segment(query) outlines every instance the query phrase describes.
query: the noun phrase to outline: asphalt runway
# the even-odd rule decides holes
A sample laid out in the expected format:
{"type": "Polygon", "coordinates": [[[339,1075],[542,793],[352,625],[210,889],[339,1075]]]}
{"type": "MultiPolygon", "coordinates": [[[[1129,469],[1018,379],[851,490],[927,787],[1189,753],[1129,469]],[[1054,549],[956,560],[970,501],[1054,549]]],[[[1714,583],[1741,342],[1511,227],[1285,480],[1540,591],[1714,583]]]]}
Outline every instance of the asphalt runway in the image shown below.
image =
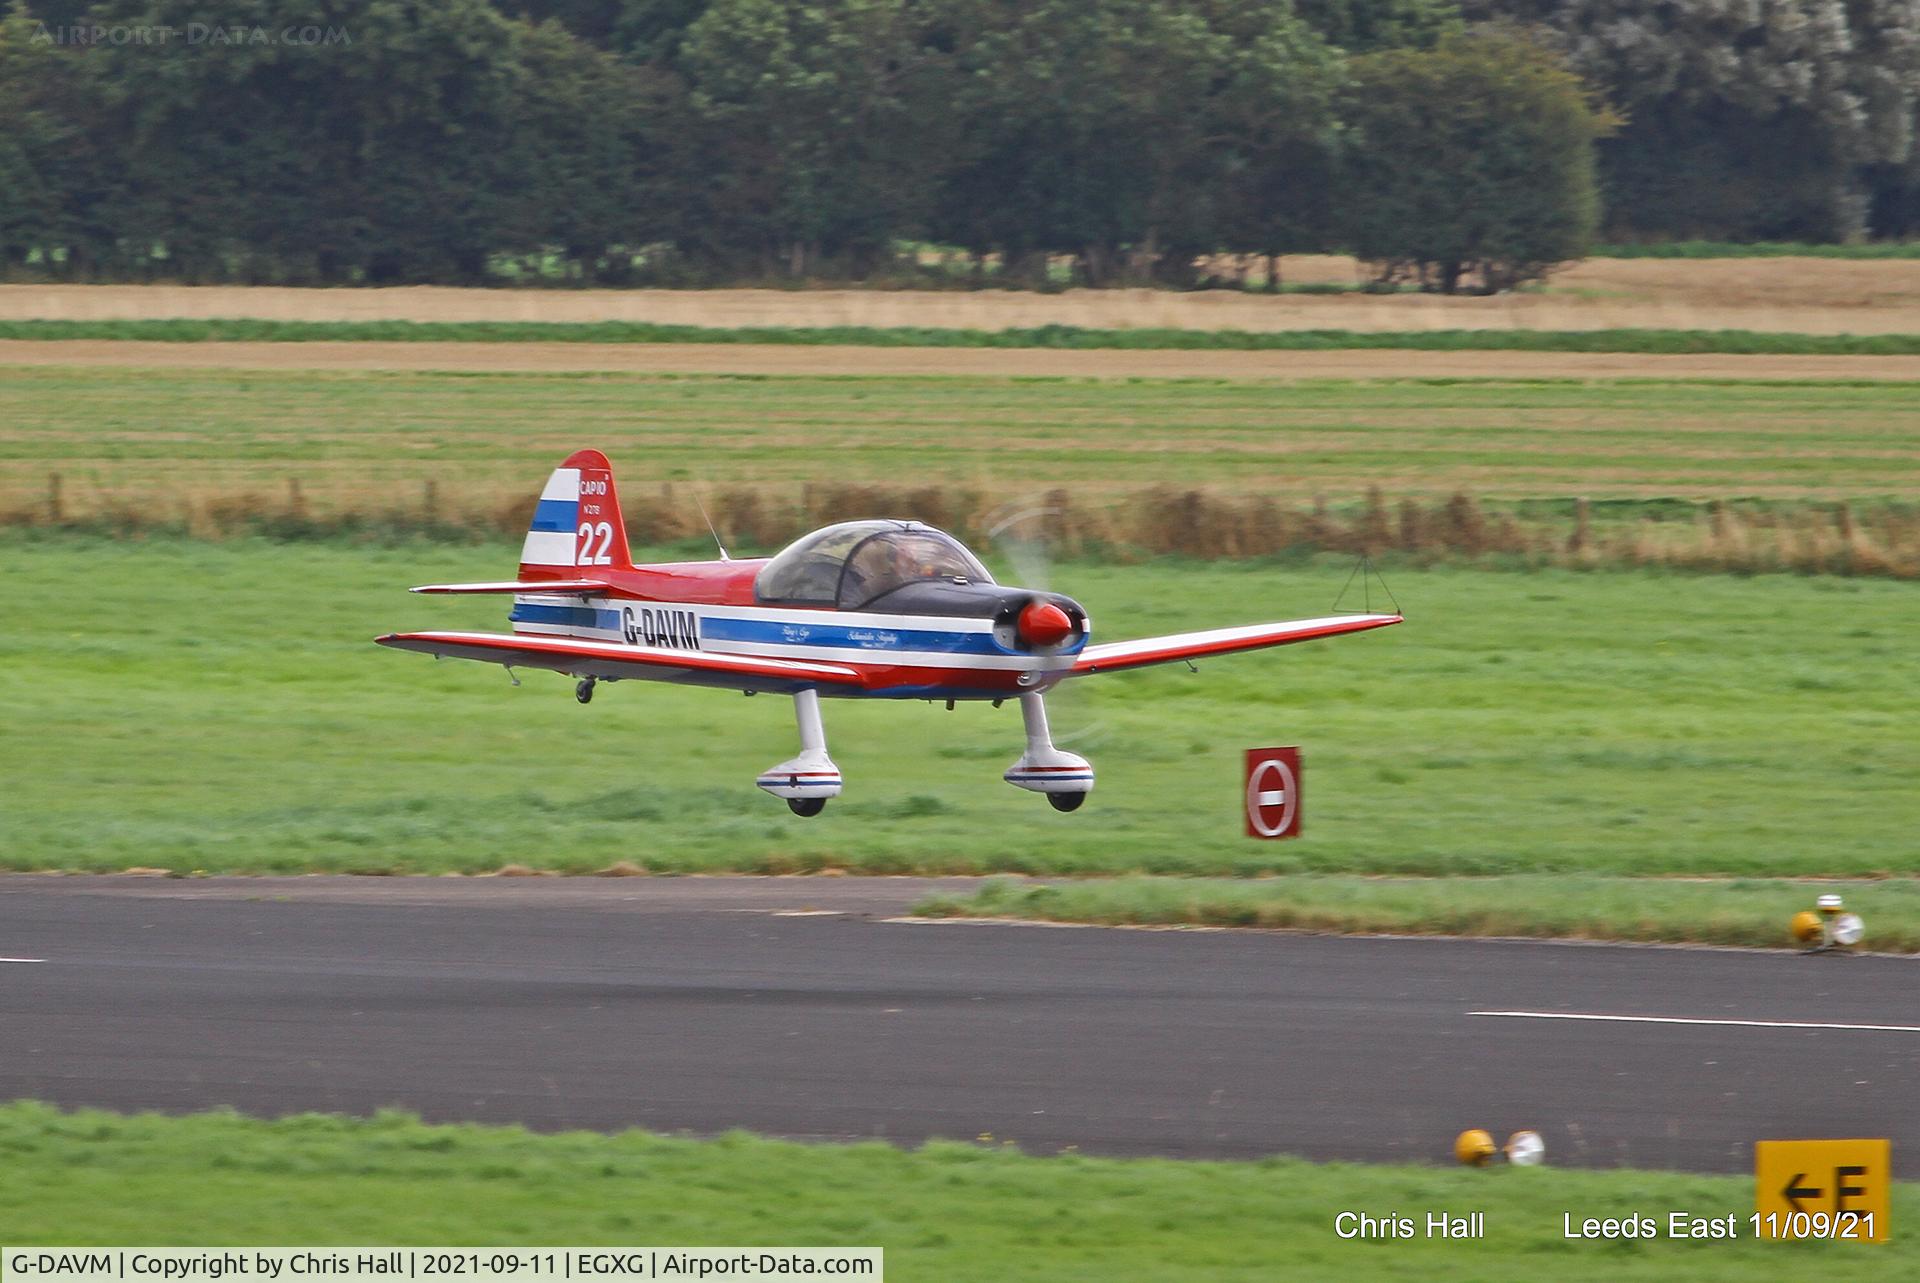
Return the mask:
{"type": "Polygon", "coordinates": [[[1750,1171],[1755,1138],[1892,1136],[1897,1173],[1920,1177],[1920,962],[1901,958],[1202,931],[1150,931],[897,921],[925,891],[964,879],[160,879],[4,876],[0,894],[0,1096],[122,1109],[364,1112],[397,1105],[431,1119],[712,1133],[733,1127],[813,1139],[995,1138],[1032,1150],[1243,1158],[1285,1152],[1321,1158],[1444,1161],[1460,1128],[1539,1129],[1553,1164],[1750,1171]]]}

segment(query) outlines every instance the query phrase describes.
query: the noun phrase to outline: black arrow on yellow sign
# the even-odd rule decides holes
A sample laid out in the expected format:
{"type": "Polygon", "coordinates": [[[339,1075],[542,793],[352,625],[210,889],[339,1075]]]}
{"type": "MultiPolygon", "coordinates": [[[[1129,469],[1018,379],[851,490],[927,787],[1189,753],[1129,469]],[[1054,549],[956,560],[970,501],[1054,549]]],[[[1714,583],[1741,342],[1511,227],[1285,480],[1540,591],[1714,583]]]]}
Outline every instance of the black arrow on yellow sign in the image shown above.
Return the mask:
{"type": "Polygon", "coordinates": [[[1802,1198],[1820,1198],[1824,1191],[1817,1187],[1803,1187],[1798,1183],[1805,1177],[1805,1173],[1796,1173],[1791,1177],[1782,1193],[1796,1212],[1805,1211],[1800,1202],[1802,1198]]]}

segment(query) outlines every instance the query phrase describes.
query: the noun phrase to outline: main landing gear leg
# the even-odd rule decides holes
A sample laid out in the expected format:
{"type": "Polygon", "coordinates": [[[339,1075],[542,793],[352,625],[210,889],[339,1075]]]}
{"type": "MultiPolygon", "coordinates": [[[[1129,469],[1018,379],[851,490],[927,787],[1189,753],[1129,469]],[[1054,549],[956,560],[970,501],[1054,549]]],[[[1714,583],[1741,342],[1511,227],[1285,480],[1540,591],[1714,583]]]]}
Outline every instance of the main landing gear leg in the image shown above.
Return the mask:
{"type": "Polygon", "coordinates": [[[842,792],[842,779],[839,771],[828,755],[817,690],[808,688],[795,692],[794,700],[801,747],[799,755],[762,773],[756,780],[758,787],[785,800],[796,815],[807,817],[819,815],[828,800],[842,792]]]}
{"type": "Polygon", "coordinates": [[[1026,735],[1026,752],[1003,776],[1007,782],[1021,788],[1045,794],[1054,809],[1064,812],[1077,810],[1094,785],[1094,771],[1085,758],[1056,749],[1052,744],[1043,696],[1037,692],[1019,696],[1026,735]]]}

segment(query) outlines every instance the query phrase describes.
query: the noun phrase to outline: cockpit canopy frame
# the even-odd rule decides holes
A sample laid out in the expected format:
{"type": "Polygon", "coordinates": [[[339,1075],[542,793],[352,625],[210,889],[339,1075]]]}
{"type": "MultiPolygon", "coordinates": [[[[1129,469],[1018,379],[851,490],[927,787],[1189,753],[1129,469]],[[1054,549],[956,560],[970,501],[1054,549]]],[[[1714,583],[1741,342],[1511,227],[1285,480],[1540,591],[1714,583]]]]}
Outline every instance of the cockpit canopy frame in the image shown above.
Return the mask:
{"type": "Polygon", "coordinates": [[[866,520],[833,524],[801,537],[771,559],[755,576],[755,596],[759,602],[859,610],[908,584],[926,581],[992,585],[995,581],[977,558],[951,535],[921,523],[897,520],[866,520]]]}

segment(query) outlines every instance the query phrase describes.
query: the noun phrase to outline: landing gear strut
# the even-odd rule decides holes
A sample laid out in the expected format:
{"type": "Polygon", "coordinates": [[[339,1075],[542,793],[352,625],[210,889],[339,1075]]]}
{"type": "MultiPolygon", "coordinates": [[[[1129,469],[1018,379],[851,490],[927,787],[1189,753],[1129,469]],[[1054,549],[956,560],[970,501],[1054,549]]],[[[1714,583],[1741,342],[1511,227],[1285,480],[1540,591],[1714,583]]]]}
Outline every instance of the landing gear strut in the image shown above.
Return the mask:
{"type": "Polygon", "coordinates": [[[1045,794],[1056,811],[1070,812],[1079,808],[1094,785],[1094,770],[1085,758],[1056,749],[1052,743],[1043,697],[1039,692],[1021,694],[1020,700],[1027,741],[1026,753],[1002,776],[1007,782],[1021,788],[1045,794]]]}
{"type": "Polygon", "coordinates": [[[801,749],[797,756],[762,773],[756,781],[758,787],[786,800],[794,814],[804,817],[819,815],[828,800],[842,792],[842,779],[839,771],[828,755],[824,729],[820,714],[818,691],[808,688],[795,692],[794,699],[801,749]]]}
{"type": "Polygon", "coordinates": [[[583,705],[589,704],[593,697],[596,686],[596,677],[589,676],[579,680],[576,684],[575,695],[577,702],[583,705]]]}

